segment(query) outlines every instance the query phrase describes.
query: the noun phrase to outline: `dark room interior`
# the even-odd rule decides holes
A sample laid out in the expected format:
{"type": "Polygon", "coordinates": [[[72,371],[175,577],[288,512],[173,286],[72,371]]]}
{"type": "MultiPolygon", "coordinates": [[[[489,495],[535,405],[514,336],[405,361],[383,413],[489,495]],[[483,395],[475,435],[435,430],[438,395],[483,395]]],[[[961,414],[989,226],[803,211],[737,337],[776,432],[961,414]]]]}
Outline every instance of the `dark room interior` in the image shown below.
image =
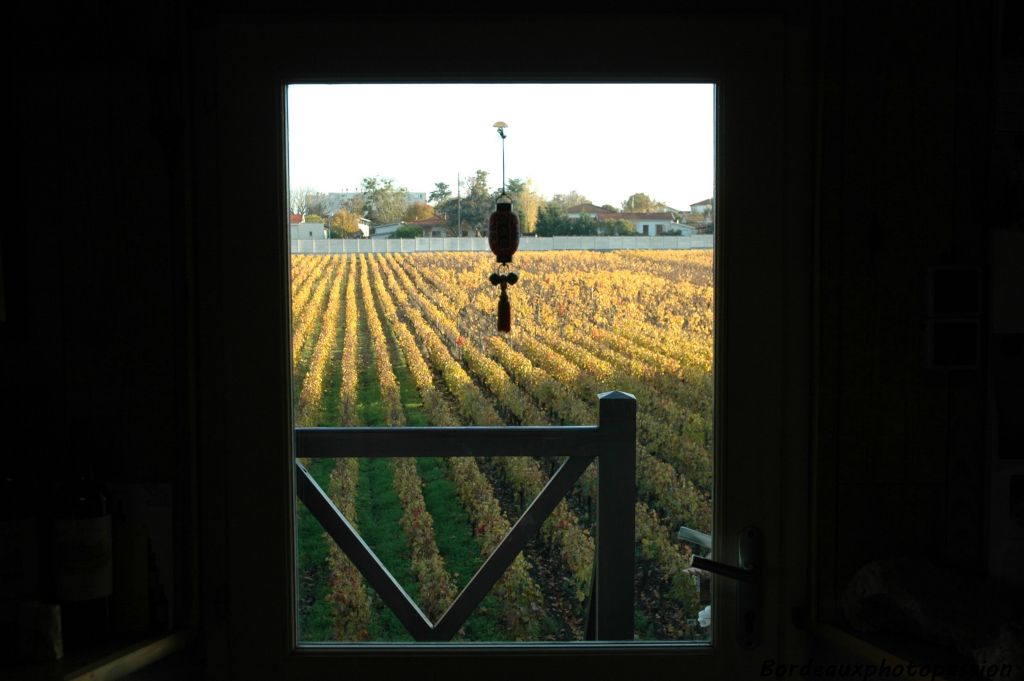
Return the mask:
{"type": "MultiPolygon", "coordinates": [[[[17,602],[41,593],[18,591],[19,567],[4,564],[5,643],[0,678],[269,679],[446,677],[751,678],[869,678],[900,664],[906,678],[1024,678],[1024,156],[1024,8],[1013,0],[934,2],[682,2],[671,11],[488,14],[476,9],[389,13],[297,3],[161,2],[95,3],[64,7],[19,3],[7,26],[14,136],[13,203],[22,217],[2,229],[0,311],[4,421],[5,524],[25,516],[44,526],[61,485],[86,475],[123,494],[127,508],[160,529],[160,593],[146,593],[148,620],[135,633],[50,662],[19,658],[15,642],[17,602]],[[542,652],[292,654],[287,624],[287,584],[288,499],[271,481],[287,470],[291,436],[279,397],[287,391],[286,242],[273,231],[283,214],[281,108],[272,86],[297,73],[326,80],[461,81],[682,79],[716,69],[720,53],[704,46],[726,32],[736,37],[719,68],[745,95],[736,121],[758,121],[746,132],[723,126],[720,162],[724,168],[770,168],[771,182],[755,197],[768,227],[729,233],[729,196],[722,191],[722,248],[736,256],[726,273],[740,309],[757,308],[756,281],[740,266],[765,244],[781,244],[773,278],[784,288],[779,318],[734,324],[733,396],[742,394],[748,359],[753,381],[777,383],[777,403],[762,405],[769,466],[764,503],[770,504],[761,644],[734,656],[712,652],[706,661],[672,653],[542,652]]],[[[43,590],[52,556],[41,543],[32,564],[43,590]]],[[[723,427],[739,451],[757,437],[723,427]]]]}

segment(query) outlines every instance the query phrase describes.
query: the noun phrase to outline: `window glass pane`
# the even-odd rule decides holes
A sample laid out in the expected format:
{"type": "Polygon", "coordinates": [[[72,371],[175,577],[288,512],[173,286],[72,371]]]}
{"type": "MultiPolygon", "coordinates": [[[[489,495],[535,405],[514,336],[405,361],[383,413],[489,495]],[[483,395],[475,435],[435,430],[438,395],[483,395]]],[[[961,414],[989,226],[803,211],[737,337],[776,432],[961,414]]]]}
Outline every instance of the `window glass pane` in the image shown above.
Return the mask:
{"type": "MultiPolygon", "coordinates": [[[[691,553],[706,555],[711,528],[713,400],[713,87],[709,85],[295,85],[288,87],[293,387],[296,426],[580,425],[597,423],[597,394],[614,389],[638,398],[635,635],[644,640],[707,641],[711,596],[707,578],[688,566],[691,553]],[[487,221],[502,190],[510,196],[523,233],[511,267],[520,280],[510,287],[511,333],[497,332],[498,290],[488,280],[497,267],[487,241],[487,221]],[[642,102],[660,102],[657,117],[642,102]],[[491,123],[506,120],[501,137],[491,123]]],[[[544,458],[409,458],[301,459],[302,464],[429,619],[436,621],[554,472],[560,460],[544,458]]],[[[469,641],[567,641],[584,639],[594,554],[597,477],[594,463],[454,638],[469,641]]],[[[298,628],[300,641],[404,641],[412,638],[301,501],[297,504],[298,628]]]]}

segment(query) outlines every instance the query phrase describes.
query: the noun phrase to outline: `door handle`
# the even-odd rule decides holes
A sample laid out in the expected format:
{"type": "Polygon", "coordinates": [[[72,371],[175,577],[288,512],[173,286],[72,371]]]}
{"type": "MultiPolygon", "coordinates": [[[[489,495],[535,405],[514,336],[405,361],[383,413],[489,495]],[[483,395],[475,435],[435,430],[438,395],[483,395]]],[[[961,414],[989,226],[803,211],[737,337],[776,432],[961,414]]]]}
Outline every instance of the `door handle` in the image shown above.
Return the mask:
{"type": "Polygon", "coordinates": [[[699,569],[736,580],[737,584],[736,602],[737,606],[737,643],[744,648],[755,648],[761,641],[761,591],[763,550],[761,532],[756,527],[747,527],[742,530],[739,537],[738,556],[739,566],[736,566],[697,556],[692,557],[692,566],[699,569]]]}
{"type": "Polygon", "coordinates": [[[699,569],[739,581],[750,582],[756,579],[756,573],[753,567],[739,567],[704,558],[699,556],[692,556],[692,566],[699,569]]]}

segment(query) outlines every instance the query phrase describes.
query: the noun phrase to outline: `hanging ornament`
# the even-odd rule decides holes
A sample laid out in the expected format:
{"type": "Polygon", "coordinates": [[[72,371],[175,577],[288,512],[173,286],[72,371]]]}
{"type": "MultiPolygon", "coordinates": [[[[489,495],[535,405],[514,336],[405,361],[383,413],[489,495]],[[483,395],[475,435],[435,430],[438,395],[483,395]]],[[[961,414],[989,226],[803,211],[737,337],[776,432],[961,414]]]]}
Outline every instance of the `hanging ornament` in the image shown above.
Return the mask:
{"type": "Polygon", "coordinates": [[[512,201],[505,191],[504,141],[506,136],[504,130],[508,125],[500,120],[494,124],[502,140],[502,190],[496,201],[496,208],[489,218],[488,237],[489,245],[497,260],[498,268],[489,278],[491,285],[500,286],[497,319],[497,331],[502,332],[511,332],[511,309],[506,287],[516,284],[519,276],[511,270],[512,257],[518,248],[520,235],[519,218],[512,210],[512,201]]]}

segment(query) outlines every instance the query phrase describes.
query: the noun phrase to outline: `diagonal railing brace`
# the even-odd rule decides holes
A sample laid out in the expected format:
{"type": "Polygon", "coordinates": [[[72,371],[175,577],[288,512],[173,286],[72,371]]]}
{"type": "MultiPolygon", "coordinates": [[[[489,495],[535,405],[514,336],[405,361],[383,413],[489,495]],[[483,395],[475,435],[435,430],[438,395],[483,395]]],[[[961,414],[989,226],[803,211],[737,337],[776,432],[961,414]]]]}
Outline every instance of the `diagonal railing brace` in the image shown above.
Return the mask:
{"type": "Polygon", "coordinates": [[[541,525],[576,482],[593,458],[572,457],[563,463],[506,536],[481,567],[440,619],[435,627],[435,640],[449,641],[514,560],[541,525]]]}
{"type": "Polygon", "coordinates": [[[298,496],[378,594],[417,641],[447,641],[452,638],[595,458],[599,461],[595,574],[588,615],[587,638],[601,640],[633,640],[633,599],[636,407],[635,397],[627,393],[615,391],[599,394],[599,426],[557,427],[373,428],[296,428],[296,458],[410,456],[567,456],[564,462],[436,624],[432,623],[394,578],[301,463],[296,461],[298,496]]]}
{"type": "Polygon", "coordinates": [[[350,560],[392,610],[415,640],[430,640],[433,626],[430,621],[376,556],[336,506],[326,495],[301,463],[296,462],[298,490],[298,496],[350,560]]]}

